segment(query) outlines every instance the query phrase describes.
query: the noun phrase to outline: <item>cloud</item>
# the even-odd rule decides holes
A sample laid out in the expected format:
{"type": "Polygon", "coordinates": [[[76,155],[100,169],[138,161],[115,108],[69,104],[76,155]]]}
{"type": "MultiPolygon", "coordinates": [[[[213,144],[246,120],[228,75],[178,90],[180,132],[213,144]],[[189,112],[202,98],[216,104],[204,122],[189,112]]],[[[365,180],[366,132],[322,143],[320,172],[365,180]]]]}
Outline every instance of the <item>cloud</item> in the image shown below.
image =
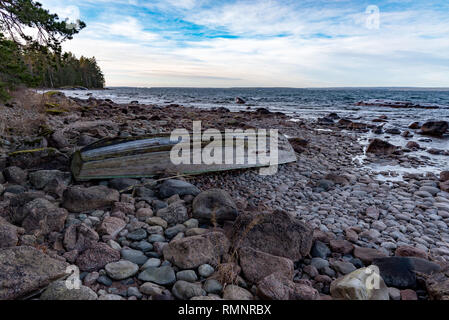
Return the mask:
{"type": "MultiPolygon", "coordinates": [[[[64,46],[78,55],[96,56],[105,73],[108,85],[167,86],[285,86],[300,87],[319,86],[449,86],[449,62],[446,54],[449,50],[449,6],[442,1],[432,5],[425,1],[407,1],[391,0],[377,1],[380,11],[380,29],[370,29],[366,27],[367,15],[365,10],[371,1],[342,0],[338,1],[248,0],[225,1],[189,0],[142,1],[138,0],[75,0],[69,5],[77,7],[82,19],[86,20],[88,27],[64,46]]],[[[71,13],[68,8],[60,5],[60,1],[44,0],[44,5],[53,3],[55,11],[62,15],[71,13]]]]}

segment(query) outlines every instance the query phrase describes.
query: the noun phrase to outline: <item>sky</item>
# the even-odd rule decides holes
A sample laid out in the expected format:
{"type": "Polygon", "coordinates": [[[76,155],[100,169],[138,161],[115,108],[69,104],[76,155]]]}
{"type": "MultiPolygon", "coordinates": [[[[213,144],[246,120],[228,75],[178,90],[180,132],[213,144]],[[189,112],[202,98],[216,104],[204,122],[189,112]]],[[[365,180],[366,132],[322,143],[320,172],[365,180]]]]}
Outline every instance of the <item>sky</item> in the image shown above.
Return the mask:
{"type": "Polygon", "coordinates": [[[71,22],[79,18],[88,24],[86,28],[63,46],[64,50],[90,57],[95,56],[105,75],[107,86],[165,87],[374,87],[382,86],[419,87],[449,87],[449,0],[327,0],[155,0],[151,1],[137,0],[38,0],[46,8],[71,22]]]}

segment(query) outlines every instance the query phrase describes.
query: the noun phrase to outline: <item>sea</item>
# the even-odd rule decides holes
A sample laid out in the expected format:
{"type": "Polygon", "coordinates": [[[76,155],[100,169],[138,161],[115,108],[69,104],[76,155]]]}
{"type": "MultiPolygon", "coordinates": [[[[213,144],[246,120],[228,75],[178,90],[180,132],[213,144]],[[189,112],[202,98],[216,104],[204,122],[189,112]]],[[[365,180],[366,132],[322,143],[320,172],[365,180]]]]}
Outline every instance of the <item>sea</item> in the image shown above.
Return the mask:
{"type": "MultiPolygon", "coordinates": [[[[292,117],[292,122],[301,119],[317,119],[336,112],[341,118],[346,118],[350,120],[369,123],[380,116],[387,116],[388,120],[383,129],[396,128],[402,131],[408,130],[408,126],[413,122],[423,122],[431,120],[438,120],[449,121],[449,88],[155,88],[110,87],[105,90],[62,90],[67,96],[85,99],[92,97],[111,100],[117,103],[129,103],[133,101],[137,101],[142,104],[150,104],[163,105],[173,104],[208,109],[220,107],[225,107],[232,111],[239,111],[249,109],[265,108],[274,112],[282,112],[292,117]],[[379,106],[358,106],[357,102],[375,100],[409,102],[416,105],[431,106],[434,108],[395,108],[379,106]],[[243,99],[246,103],[242,105],[235,102],[236,97],[243,99]]],[[[368,145],[370,139],[374,137],[383,138],[396,145],[404,146],[410,140],[417,141],[423,148],[434,148],[449,151],[449,135],[442,138],[431,138],[418,135],[410,139],[406,139],[399,135],[384,134],[378,135],[368,133],[360,135],[360,144],[368,145]]],[[[429,157],[428,165],[418,168],[407,168],[393,167],[388,169],[400,173],[391,179],[398,179],[404,171],[419,173],[431,172],[436,173],[440,171],[449,169],[449,156],[441,155],[433,155],[421,150],[417,155],[425,158],[429,157]]],[[[363,162],[364,156],[360,155],[357,161],[363,162]]],[[[385,170],[385,167],[371,169],[385,170]]]]}

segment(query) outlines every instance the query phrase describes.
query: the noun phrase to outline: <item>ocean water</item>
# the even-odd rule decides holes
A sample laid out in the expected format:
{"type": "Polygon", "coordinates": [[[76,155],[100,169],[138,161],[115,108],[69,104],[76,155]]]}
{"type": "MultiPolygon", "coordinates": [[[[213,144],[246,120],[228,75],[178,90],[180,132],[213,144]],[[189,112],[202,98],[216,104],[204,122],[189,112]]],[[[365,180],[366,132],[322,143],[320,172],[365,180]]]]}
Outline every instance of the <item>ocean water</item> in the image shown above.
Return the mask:
{"type": "MultiPolygon", "coordinates": [[[[134,101],[144,104],[155,104],[159,105],[176,104],[201,108],[225,107],[233,111],[261,108],[266,108],[272,111],[279,111],[291,116],[293,120],[302,118],[315,119],[334,112],[341,117],[356,121],[371,123],[373,119],[383,115],[388,116],[388,123],[384,124],[384,128],[395,127],[402,131],[407,130],[409,124],[416,121],[423,122],[430,120],[442,120],[449,121],[449,88],[442,89],[388,88],[337,88],[315,89],[275,88],[140,88],[117,87],[106,90],[80,91],[67,90],[63,92],[68,96],[86,99],[90,96],[105,99],[110,99],[117,103],[127,103],[134,101]],[[356,102],[377,99],[392,101],[406,101],[416,104],[425,105],[429,104],[438,106],[438,109],[421,109],[415,108],[399,109],[387,107],[371,106],[357,106],[356,102]],[[247,104],[241,105],[235,103],[236,96],[244,99],[247,104]]],[[[435,148],[449,151],[449,137],[437,138],[430,138],[417,135],[410,139],[406,139],[398,135],[385,134],[379,135],[368,133],[360,135],[359,141],[363,144],[368,144],[370,138],[376,137],[385,139],[396,145],[404,146],[410,140],[417,141],[423,148],[435,148]]],[[[429,158],[428,165],[421,168],[413,168],[407,171],[422,172],[438,172],[449,168],[449,156],[432,155],[424,151],[414,152],[417,157],[429,158]]],[[[399,171],[403,169],[397,167],[389,169],[399,171]]],[[[374,169],[381,171],[382,167],[374,169]]]]}

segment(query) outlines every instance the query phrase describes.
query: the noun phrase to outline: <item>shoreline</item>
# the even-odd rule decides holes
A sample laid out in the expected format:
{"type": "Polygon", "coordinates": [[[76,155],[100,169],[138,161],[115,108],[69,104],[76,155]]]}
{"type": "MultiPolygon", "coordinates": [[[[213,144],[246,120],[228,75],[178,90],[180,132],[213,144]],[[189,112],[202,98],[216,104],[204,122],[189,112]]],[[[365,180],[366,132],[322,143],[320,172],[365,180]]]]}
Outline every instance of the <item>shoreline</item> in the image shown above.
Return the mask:
{"type": "MultiPolygon", "coordinates": [[[[223,263],[239,263],[223,255],[218,264],[212,251],[206,261],[199,259],[198,252],[180,253],[175,243],[195,244],[198,239],[214,233],[230,235],[219,243],[227,249],[237,229],[226,219],[217,226],[191,219],[197,209],[193,201],[199,192],[219,188],[228,193],[239,217],[247,214],[283,211],[292,217],[294,226],[307,225],[313,233],[307,254],[300,258],[286,250],[270,256],[255,254],[261,266],[240,262],[242,272],[223,288],[199,270],[195,276],[203,282],[192,289],[201,297],[219,298],[266,297],[265,286],[273,287],[284,280],[268,278],[257,279],[250,275],[259,272],[266,275],[273,260],[286,268],[281,269],[295,288],[305,294],[297,285],[306,286],[312,294],[306,297],[328,299],[338,296],[331,292],[331,284],[356,270],[370,265],[375,257],[398,256],[406,249],[413,252],[411,256],[430,259],[426,267],[443,269],[449,259],[449,193],[441,190],[440,177],[434,174],[405,174],[403,181],[379,181],[376,174],[353,160],[365,152],[359,138],[370,127],[341,125],[336,118],[331,122],[302,120],[295,122],[285,115],[263,112],[229,112],[223,108],[208,110],[174,105],[162,106],[147,106],[136,104],[118,104],[105,100],[72,98],[68,110],[57,115],[46,114],[48,135],[28,136],[27,149],[38,150],[27,156],[10,158],[1,170],[7,173],[0,185],[0,216],[7,220],[25,208],[33,215],[43,206],[47,212],[57,212],[58,223],[46,226],[53,230],[46,232],[39,223],[41,218],[26,219],[18,225],[25,230],[16,230],[16,245],[45,245],[51,258],[83,266],[86,272],[83,283],[99,297],[140,299],[155,296],[186,298],[182,293],[192,285],[174,273],[183,270],[190,270],[210,263],[217,277],[223,263]],[[83,183],[67,182],[68,158],[75,149],[104,137],[138,135],[182,128],[191,129],[191,120],[203,120],[202,128],[276,128],[289,137],[302,139],[303,144],[292,143],[298,154],[298,162],[281,166],[274,177],[260,177],[255,169],[208,174],[184,178],[191,184],[181,186],[151,179],[142,179],[138,192],[118,194],[117,189],[138,183],[132,179],[83,183]],[[151,260],[152,269],[132,273],[133,284],[125,285],[127,294],[123,295],[123,284],[111,278],[117,268],[133,269],[151,260]],[[184,264],[185,253],[202,263],[194,266],[184,264]],[[164,267],[170,279],[166,284],[156,271],[164,267]],[[30,202],[13,206],[26,193],[30,202]],[[102,246],[107,256],[93,249],[102,246]],[[90,243],[77,243],[80,235],[90,243]],[[61,170],[51,174],[41,169],[61,170]],[[26,170],[10,169],[11,164],[26,170]],[[129,262],[117,265],[119,259],[124,259],[129,262]],[[47,148],[58,151],[49,155],[47,148]],[[215,291],[205,286],[215,284],[215,291]],[[288,261],[296,262],[291,270],[288,261]],[[165,187],[172,191],[160,193],[165,187]],[[98,261],[108,262],[98,267],[98,261]],[[81,223],[88,227],[82,230],[81,223]]],[[[408,166],[425,165],[427,161],[402,150],[398,154],[380,155],[366,154],[366,163],[382,162],[408,166]]],[[[429,287],[416,289],[417,298],[426,299],[435,294],[429,287]]],[[[64,106],[66,98],[52,95],[53,103],[64,106]]],[[[259,235],[253,235],[257,241],[272,241],[259,235]]],[[[217,197],[226,202],[229,197],[221,192],[217,197]]],[[[244,252],[240,255],[254,258],[254,252],[244,252]]],[[[12,141],[7,152],[16,151],[12,141]]],[[[306,241],[299,236],[294,241],[306,241]]],[[[281,224],[279,228],[290,228],[281,224]]]]}

